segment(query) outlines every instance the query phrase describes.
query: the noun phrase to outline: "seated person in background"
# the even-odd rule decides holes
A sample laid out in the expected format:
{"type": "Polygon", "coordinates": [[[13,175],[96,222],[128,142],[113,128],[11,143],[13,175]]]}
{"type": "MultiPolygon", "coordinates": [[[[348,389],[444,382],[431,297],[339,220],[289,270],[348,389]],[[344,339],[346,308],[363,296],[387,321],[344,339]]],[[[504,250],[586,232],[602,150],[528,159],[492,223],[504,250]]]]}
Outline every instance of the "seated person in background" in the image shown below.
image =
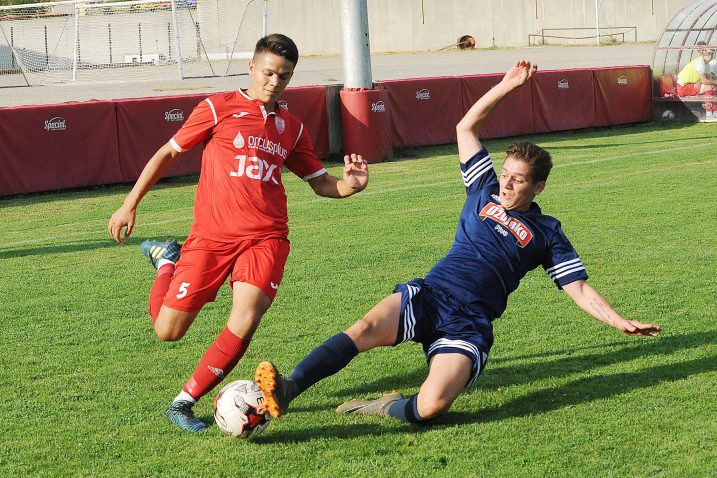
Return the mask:
{"type": "MultiPolygon", "coordinates": [[[[689,96],[696,96],[702,94],[706,96],[714,96],[715,89],[717,88],[717,79],[715,79],[715,73],[717,73],[717,63],[712,61],[714,58],[714,50],[708,49],[699,49],[701,56],[693,60],[684,67],[677,76],[677,91],[680,97],[689,96]]],[[[699,41],[696,46],[706,45],[704,41],[699,41]]]]}

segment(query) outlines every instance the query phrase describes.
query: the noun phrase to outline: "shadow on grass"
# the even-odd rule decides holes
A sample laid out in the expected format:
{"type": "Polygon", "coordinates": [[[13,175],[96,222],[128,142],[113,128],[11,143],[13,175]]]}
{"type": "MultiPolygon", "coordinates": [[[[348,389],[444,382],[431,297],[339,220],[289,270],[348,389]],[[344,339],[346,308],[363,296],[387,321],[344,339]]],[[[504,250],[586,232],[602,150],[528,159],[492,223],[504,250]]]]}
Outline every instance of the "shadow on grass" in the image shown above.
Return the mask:
{"type": "Polygon", "coordinates": [[[638,389],[650,388],[662,383],[678,381],[699,374],[717,371],[717,356],[712,355],[707,357],[674,364],[647,368],[637,372],[603,375],[575,380],[560,387],[545,389],[529,394],[497,407],[482,409],[468,413],[449,413],[436,421],[434,425],[453,425],[471,422],[483,423],[544,413],[563,408],[567,408],[583,403],[606,398],[638,389]]]}
{"type": "MultiPolygon", "coordinates": [[[[497,407],[478,410],[472,413],[449,413],[433,422],[432,425],[450,425],[471,422],[486,422],[543,413],[621,394],[637,389],[652,387],[661,383],[681,380],[691,376],[717,370],[717,356],[711,356],[668,365],[661,365],[634,372],[608,374],[578,379],[564,385],[540,390],[497,407]]],[[[634,338],[634,342],[621,342],[581,348],[587,350],[610,348],[605,352],[573,355],[578,348],[522,356],[527,359],[538,358],[535,362],[509,365],[500,364],[514,361],[514,358],[505,358],[492,368],[490,360],[484,374],[467,393],[473,393],[477,390],[489,390],[531,383],[555,377],[563,377],[623,362],[628,362],[645,357],[668,356],[682,350],[717,344],[717,334],[704,332],[684,335],[663,336],[657,339],[647,338],[634,338]],[[554,360],[539,360],[556,355],[564,355],[554,360]]],[[[343,398],[356,395],[380,394],[395,388],[416,387],[424,380],[428,369],[420,367],[407,374],[390,375],[353,387],[341,389],[336,395],[343,398]]],[[[422,353],[416,349],[417,358],[423,359],[422,353]]]]}
{"type": "MultiPolygon", "coordinates": [[[[7,196],[0,196],[0,209],[8,207],[15,207],[29,205],[34,205],[59,201],[104,197],[110,196],[118,194],[125,195],[131,190],[134,182],[128,183],[119,183],[49,191],[29,193],[7,196]]],[[[195,185],[198,181],[198,174],[182,176],[161,179],[152,189],[155,190],[180,186],[195,185]]],[[[121,205],[121,200],[117,205],[121,205]]]]}
{"type": "Polygon", "coordinates": [[[67,253],[87,251],[106,248],[114,246],[114,242],[108,236],[108,240],[94,241],[85,241],[74,243],[58,245],[52,245],[37,247],[33,247],[21,249],[8,250],[4,251],[0,250],[0,259],[6,259],[17,258],[40,255],[40,256],[61,253],[67,253]]]}
{"type": "MultiPolygon", "coordinates": [[[[319,425],[308,423],[306,428],[290,430],[283,430],[279,433],[268,435],[262,435],[252,439],[252,442],[259,444],[293,443],[319,439],[354,439],[358,436],[376,436],[389,433],[394,435],[397,430],[385,426],[380,423],[367,423],[347,425],[319,425]]],[[[408,427],[405,431],[411,431],[408,427]]]]}
{"type": "MultiPolygon", "coordinates": [[[[19,258],[31,256],[42,256],[63,253],[68,253],[88,251],[100,249],[123,247],[128,248],[134,253],[138,252],[138,246],[146,239],[150,237],[138,237],[132,236],[131,240],[127,241],[123,244],[117,244],[108,236],[107,240],[91,241],[84,241],[59,245],[50,245],[20,249],[6,250],[0,250],[0,260],[5,259],[19,258]]],[[[174,237],[181,242],[185,241],[184,231],[183,235],[175,235],[174,237]]]]}

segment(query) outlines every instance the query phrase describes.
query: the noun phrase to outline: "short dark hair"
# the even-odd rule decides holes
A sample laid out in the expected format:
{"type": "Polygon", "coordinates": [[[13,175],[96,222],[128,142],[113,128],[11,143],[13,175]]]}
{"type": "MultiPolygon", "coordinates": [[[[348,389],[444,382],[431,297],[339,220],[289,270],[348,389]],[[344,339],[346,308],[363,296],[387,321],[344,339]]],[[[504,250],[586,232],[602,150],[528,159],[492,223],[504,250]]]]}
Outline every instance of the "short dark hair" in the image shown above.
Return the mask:
{"type": "Polygon", "coordinates": [[[256,44],[254,55],[254,60],[259,53],[269,52],[285,58],[294,64],[294,67],[297,64],[299,56],[298,49],[293,40],[282,34],[275,33],[266,36],[260,39],[256,44]]]}
{"type": "Polygon", "coordinates": [[[528,141],[521,141],[513,143],[509,146],[506,152],[508,156],[524,161],[530,165],[532,170],[532,178],[535,183],[546,181],[553,166],[550,154],[544,149],[528,141]]]}

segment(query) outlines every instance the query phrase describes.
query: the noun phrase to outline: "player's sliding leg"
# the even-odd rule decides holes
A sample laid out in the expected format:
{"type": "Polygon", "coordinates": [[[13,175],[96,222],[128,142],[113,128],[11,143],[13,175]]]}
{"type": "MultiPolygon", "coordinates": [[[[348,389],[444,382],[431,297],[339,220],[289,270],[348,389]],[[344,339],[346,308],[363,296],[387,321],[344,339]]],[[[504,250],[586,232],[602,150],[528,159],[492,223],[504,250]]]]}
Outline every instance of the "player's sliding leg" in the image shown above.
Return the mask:
{"type": "Polygon", "coordinates": [[[434,355],[431,361],[428,376],[422,385],[417,395],[406,398],[395,392],[374,400],[353,400],[346,402],[337,408],[338,413],[350,413],[374,415],[387,415],[405,422],[418,423],[437,417],[447,411],[453,402],[460,394],[471,380],[474,368],[472,359],[465,355],[456,353],[441,354],[434,355]]]}
{"type": "Polygon", "coordinates": [[[187,431],[201,431],[207,426],[193,415],[192,408],[197,401],[216,387],[233,369],[244,354],[249,345],[251,338],[263,315],[271,304],[271,300],[258,288],[247,283],[233,282],[233,304],[227,326],[220,334],[204,355],[191,377],[167,410],[167,418],[187,431]]]}
{"type": "Polygon", "coordinates": [[[256,369],[255,380],[265,396],[266,406],[270,414],[276,418],[284,414],[291,400],[317,382],[336,373],[346,367],[359,352],[351,338],[343,332],[329,338],[321,345],[308,354],[296,367],[288,379],[281,374],[271,362],[262,362],[256,369]]]}
{"type": "Polygon", "coordinates": [[[177,262],[180,256],[180,247],[176,240],[164,241],[145,240],[140,246],[140,251],[151,260],[150,261],[157,271],[154,283],[150,291],[149,302],[149,312],[154,324],[159,314],[166,293],[170,286],[177,262]]]}
{"type": "Polygon", "coordinates": [[[394,403],[405,398],[403,395],[396,391],[384,395],[378,399],[373,400],[355,399],[350,400],[340,405],[336,410],[339,413],[351,413],[371,415],[386,414],[386,410],[394,403]]]}
{"type": "Polygon", "coordinates": [[[396,342],[401,294],[393,294],[381,301],[363,318],[350,327],[346,332],[334,335],[307,355],[296,367],[288,379],[281,374],[271,362],[262,362],[257,368],[255,380],[264,394],[267,408],[272,416],[277,417],[285,413],[289,404],[294,398],[319,381],[336,373],[346,367],[358,353],[380,346],[392,345],[396,342]]]}

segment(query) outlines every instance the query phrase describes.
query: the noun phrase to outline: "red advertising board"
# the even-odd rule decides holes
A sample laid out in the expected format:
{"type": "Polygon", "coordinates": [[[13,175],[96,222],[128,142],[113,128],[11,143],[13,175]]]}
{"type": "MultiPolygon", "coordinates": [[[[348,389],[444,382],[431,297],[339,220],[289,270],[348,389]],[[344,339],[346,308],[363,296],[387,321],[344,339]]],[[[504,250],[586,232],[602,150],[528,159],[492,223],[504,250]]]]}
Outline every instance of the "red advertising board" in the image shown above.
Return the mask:
{"type": "Polygon", "coordinates": [[[0,195],[6,195],[89,186],[119,182],[121,178],[116,130],[115,105],[110,101],[92,101],[88,102],[35,106],[28,106],[0,109],[0,195]]]}
{"type": "Polygon", "coordinates": [[[326,96],[326,88],[323,86],[306,86],[288,88],[284,91],[279,99],[279,103],[301,120],[310,136],[317,155],[320,159],[328,158],[330,153],[329,144],[326,96]]]}
{"type": "MultiPolygon", "coordinates": [[[[483,128],[480,136],[484,139],[514,136],[533,133],[532,90],[524,87],[514,91],[503,100],[495,109],[483,128]]],[[[474,75],[461,77],[461,88],[464,115],[475,102],[489,90],[501,81],[503,74],[489,74],[487,75],[474,75]]]]}
{"type": "Polygon", "coordinates": [[[539,133],[592,127],[596,126],[595,96],[592,70],[585,69],[569,70],[538,71],[532,79],[531,87],[533,96],[533,114],[535,133],[539,133]]]}
{"type": "Polygon", "coordinates": [[[369,163],[380,162],[393,156],[393,146],[391,138],[390,111],[387,91],[381,87],[373,89],[342,89],[340,93],[344,151],[348,154],[353,153],[360,154],[369,163]]]}
{"type": "MultiPolygon", "coordinates": [[[[132,182],[136,180],[149,159],[162,145],[166,144],[181,126],[198,103],[209,95],[202,94],[162,97],[116,100],[117,120],[117,133],[123,182],[132,182]]],[[[164,177],[170,177],[198,173],[201,167],[202,144],[183,154],[164,177]]]]}
{"type": "Polygon", "coordinates": [[[652,99],[651,84],[652,78],[650,68],[646,66],[635,66],[633,67],[623,67],[601,68],[593,70],[595,86],[596,118],[596,126],[603,126],[650,121],[652,117],[652,99]]]}
{"type": "Polygon", "coordinates": [[[394,146],[403,147],[455,143],[456,139],[456,124],[461,119],[463,112],[460,92],[461,80],[457,77],[428,78],[385,81],[381,84],[387,90],[391,108],[392,139],[394,146]]]}

